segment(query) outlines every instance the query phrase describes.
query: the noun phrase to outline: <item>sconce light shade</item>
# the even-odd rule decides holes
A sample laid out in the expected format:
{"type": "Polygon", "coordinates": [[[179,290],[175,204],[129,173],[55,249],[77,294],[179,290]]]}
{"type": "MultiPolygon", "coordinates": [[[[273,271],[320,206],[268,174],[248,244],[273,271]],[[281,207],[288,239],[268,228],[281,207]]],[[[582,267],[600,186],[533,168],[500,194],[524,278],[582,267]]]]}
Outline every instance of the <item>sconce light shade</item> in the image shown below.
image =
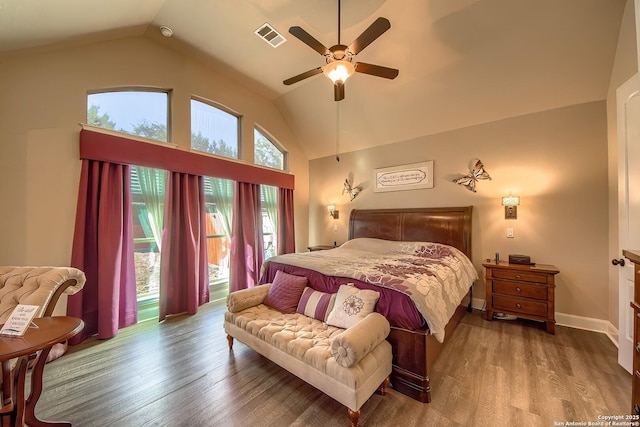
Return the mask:
{"type": "Polygon", "coordinates": [[[502,197],[502,205],[505,206],[517,206],[520,204],[520,200],[519,196],[509,196],[505,197],[502,197]]]}
{"type": "Polygon", "coordinates": [[[339,217],[339,212],[340,211],[336,210],[336,206],[333,204],[327,206],[327,210],[329,211],[329,215],[334,219],[338,219],[339,217]]]}
{"type": "Polygon", "coordinates": [[[505,206],[505,219],[517,219],[517,207],[520,203],[520,199],[519,196],[509,196],[505,197],[502,197],[502,205],[505,206]]]}

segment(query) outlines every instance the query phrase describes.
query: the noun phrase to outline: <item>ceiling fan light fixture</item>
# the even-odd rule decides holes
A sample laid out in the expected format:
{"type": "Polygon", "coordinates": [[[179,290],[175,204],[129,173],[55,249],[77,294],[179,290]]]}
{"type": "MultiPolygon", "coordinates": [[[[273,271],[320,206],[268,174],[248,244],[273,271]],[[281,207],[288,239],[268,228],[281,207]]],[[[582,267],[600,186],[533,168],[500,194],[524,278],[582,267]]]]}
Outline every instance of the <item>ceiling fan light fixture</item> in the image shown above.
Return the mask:
{"type": "Polygon", "coordinates": [[[323,69],[323,73],[334,83],[339,82],[344,83],[350,76],[354,74],[355,69],[352,63],[348,61],[344,60],[340,60],[336,61],[333,61],[327,64],[323,69]]]}

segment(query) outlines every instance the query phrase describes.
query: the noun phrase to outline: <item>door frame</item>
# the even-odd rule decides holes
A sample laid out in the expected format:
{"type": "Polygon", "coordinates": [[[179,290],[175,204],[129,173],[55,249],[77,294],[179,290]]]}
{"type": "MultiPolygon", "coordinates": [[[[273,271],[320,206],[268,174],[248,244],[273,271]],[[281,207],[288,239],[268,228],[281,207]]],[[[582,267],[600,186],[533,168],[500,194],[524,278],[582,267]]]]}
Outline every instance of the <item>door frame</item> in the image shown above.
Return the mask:
{"type": "MultiPolygon", "coordinates": [[[[617,162],[618,190],[617,197],[618,219],[618,247],[616,258],[622,258],[622,249],[636,249],[630,241],[629,236],[630,225],[628,211],[629,196],[628,173],[628,165],[627,112],[627,102],[633,98],[640,96],[640,77],[637,73],[616,90],[617,124],[617,150],[618,157],[617,162]]],[[[633,299],[633,267],[631,262],[627,262],[625,266],[616,268],[617,275],[619,327],[618,342],[618,363],[631,374],[633,367],[632,359],[634,346],[633,329],[634,313],[629,304],[633,299]]]]}

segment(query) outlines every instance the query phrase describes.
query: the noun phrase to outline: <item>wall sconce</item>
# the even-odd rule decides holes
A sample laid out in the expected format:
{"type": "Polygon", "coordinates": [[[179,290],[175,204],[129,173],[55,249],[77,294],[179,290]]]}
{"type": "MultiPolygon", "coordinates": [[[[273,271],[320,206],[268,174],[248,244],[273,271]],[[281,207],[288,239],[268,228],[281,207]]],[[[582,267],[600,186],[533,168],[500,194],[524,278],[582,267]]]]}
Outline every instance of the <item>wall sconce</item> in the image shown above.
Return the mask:
{"type": "Polygon", "coordinates": [[[327,210],[329,211],[329,215],[334,219],[338,219],[339,217],[339,212],[340,211],[336,210],[336,206],[333,204],[327,206],[327,210]]]}
{"type": "Polygon", "coordinates": [[[502,197],[502,205],[505,206],[505,219],[517,219],[517,207],[520,203],[520,199],[519,196],[509,196],[505,197],[502,197]]]}

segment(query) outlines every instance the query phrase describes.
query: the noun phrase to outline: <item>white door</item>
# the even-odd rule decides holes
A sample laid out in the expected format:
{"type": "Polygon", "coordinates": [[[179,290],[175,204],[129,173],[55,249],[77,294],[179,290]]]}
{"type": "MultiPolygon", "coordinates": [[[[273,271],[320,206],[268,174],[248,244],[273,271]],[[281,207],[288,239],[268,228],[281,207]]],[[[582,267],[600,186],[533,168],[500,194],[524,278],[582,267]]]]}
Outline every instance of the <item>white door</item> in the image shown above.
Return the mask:
{"type": "Polygon", "coordinates": [[[637,74],[616,90],[617,99],[618,165],[619,244],[619,257],[611,261],[620,267],[619,276],[619,348],[618,361],[627,371],[632,372],[632,358],[634,349],[633,332],[634,313],[629,304],[633,299],[633,264],[629,261],[622,258],[622,249],[640,250],[640,78],[637,74]]]}

